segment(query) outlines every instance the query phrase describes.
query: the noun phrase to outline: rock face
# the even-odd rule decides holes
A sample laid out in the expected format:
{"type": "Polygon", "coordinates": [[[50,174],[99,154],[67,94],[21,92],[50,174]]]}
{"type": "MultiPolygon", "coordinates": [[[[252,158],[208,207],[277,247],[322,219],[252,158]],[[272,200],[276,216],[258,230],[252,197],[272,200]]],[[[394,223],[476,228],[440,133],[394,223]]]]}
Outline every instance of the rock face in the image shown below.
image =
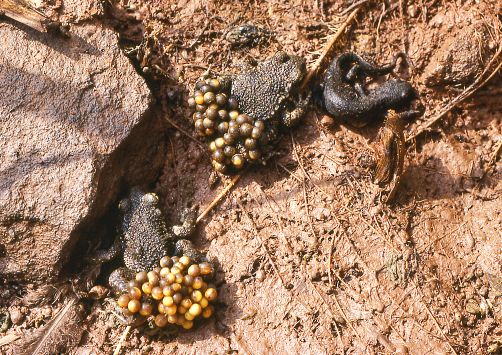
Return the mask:
{"type": "Polygon", "coordinates": [[[161,119],[150,112],[151,95],[145,83],[118,48],[116,35],[110,30],[95,24],[71,27],[69,39],[52,34],[39,33],[25,27],[7,23],[0,23],[0,231],[0,279],[41,282],[56,277],[80,235],[81,227],[103,215],[111,204],[115,202],[121,189],[127,185],[147,182],[154,178],[163,159],[164,147],[159,141],[164,131],[161,119]]]}

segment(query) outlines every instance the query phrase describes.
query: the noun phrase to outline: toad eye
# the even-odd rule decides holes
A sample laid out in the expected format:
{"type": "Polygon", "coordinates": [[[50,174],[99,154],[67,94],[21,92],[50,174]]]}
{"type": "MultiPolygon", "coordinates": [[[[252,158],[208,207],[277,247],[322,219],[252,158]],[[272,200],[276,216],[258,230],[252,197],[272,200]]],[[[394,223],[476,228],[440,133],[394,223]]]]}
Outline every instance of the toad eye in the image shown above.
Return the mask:
{"type": "Polygon", "coordinates": [[[287,53],[283,52],[278,52],[277,55],[278,61],[281,63],[285,63],[289,61],[290,57],[287,53]]]}
{"type": "Polygon", "coordinates": [[[158,197],[156,194],[152,193],[147,193],[141,198],[144,203],[147,204],[153,205],[157,203],[158,199],[158,197]]]}

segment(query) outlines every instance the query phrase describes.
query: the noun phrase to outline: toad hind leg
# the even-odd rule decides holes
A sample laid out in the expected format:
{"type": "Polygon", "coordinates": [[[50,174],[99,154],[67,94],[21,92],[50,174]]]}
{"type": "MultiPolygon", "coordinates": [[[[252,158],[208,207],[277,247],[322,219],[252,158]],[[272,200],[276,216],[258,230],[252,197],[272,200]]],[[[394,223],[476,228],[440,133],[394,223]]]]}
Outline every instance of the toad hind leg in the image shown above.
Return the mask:
{"type": "Polygon", "coordinates": [[[309,102],[311,97],[311,93],[308,94],[305,98],[301,99],[296,103],[295,108],[291,111],[286,111],[282,117],[282,121],[285,126],[289,128],[296,126],[301,120],[306,113],[309,102]]]}
{"type": "Polygon", "coordinates": [[[196,213],[197,213],[195,209],[186,209],[182,212],[181,219],[182,225],[172,226],[172,230],[177,239],[180,238],[187,238],[191,236],[195,230],[196,224],[196,213]]]}

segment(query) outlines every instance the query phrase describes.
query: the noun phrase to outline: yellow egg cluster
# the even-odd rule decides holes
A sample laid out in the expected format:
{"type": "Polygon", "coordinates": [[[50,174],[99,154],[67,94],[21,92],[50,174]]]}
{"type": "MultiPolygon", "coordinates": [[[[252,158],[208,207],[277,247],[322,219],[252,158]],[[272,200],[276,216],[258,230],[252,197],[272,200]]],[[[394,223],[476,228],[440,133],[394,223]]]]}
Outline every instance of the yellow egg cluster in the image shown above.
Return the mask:
{"type": "Polygon", "coordinates": [[[198,318],[210,318],[214,312],[214,308],[210,303],[216,300],[218,294],[215,286],[206,282],[215,274],[212,266],[209,262],[193,263],[188,256],[176,257],[165,256],[160,261],[160,266],[148,272],[144,271],[136,273],[134,280],[129,281],[129,290],[118,297],[117,303],[125,315],[137,315],[147,318],[152,318],[153,322],[157,327],[162,328],[170,324],[176,324],[188,330],[192,328],[194,320],[198,318]]]}
{"type": "Polygon", "coordinates": [[[240,113],[237,100],[229,96],[229,93],[219,78],[202,78],[196,84],[194,94],[188,100],[188,106],[195,111],[192,116],[195,129],[197,134],[202,137],[208,137],[212,139],[209,143],[213,166],[216,171],[224,173],[230,170],[241,170],[247,162],[255,162],[261,158],[260,139],[265,131],[265,123],[261,120],[256,120],[244,113],[240,113]]]}

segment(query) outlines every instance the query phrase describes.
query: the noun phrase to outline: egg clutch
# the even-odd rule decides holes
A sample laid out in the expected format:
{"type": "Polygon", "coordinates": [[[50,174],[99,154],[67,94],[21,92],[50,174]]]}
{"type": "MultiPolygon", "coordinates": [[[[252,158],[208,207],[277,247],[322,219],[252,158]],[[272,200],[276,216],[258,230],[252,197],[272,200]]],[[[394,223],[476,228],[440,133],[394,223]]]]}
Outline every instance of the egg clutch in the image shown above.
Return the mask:
{"type": "Polygon", "coordinates": [[[239,112],[239,105],[236,99],[230,96],[224,79],[217,77],[203,77],[197,81],[193,95],[188,98],[188,106],[195,111],[192,116],[194,128],[198,136],[209,138],[209,148],[214,169],[219,172],[226,173],[242,169],[248,163],[258,162],[263,155],[262,147],[268,143],[267,135],[265,134],[266,124],[263,120],[255,119],[244,113],[239,112]]]}
{"type": "Polygon", "coordinates": [[[136,273],[134,279],[130,280],[127,291],[118,297],[117,303],[125,316],[141,317],[151,320],[156,327],[163,328],[170,324],[177,325],[185,329],[191,329],[197,319],[210,318],[214,313],[214,308],[211,303],[215,301],[218,295],[215,285],[208,283],[214,276],[214,268],[209,262],[195,263],[187,256],[179,257],[175,256],[171,257],[165,256],[160,261],[160,266],[148,272],[144,271],[136,273]]]}

